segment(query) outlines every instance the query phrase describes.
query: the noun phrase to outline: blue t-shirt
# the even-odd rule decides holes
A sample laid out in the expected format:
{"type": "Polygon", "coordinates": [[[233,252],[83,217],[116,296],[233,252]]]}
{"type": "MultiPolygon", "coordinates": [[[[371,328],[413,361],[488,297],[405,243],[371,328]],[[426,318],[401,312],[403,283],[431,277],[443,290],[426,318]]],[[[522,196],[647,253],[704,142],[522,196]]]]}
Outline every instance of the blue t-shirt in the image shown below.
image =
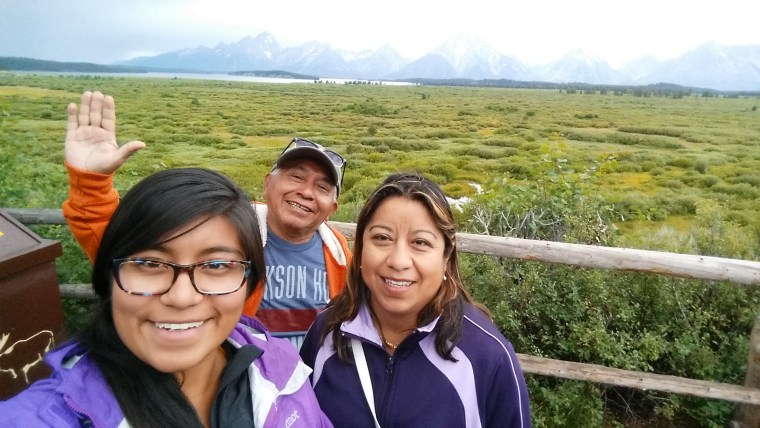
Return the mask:
{"type": "Polygon", "coordinates": [[[267,241],[264,251],[266,268],[266,283],[264,295],[257,316],[273,335],[289,339],[298,350],[307,331],[316,316],[317,312],[323,308],[330,299],[322,240],[316,232],[308,242],[301,244],[294,244],[279,238],[268,228],[267,241]]]}

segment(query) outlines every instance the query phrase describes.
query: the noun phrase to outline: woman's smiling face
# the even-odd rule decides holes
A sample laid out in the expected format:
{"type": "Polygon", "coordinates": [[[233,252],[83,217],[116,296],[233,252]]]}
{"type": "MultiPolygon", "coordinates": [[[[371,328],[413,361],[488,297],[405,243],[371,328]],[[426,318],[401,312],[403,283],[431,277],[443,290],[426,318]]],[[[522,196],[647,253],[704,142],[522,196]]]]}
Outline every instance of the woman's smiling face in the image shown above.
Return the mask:
{"type": "Polygon", "coordinates": [[[363,247],[361,257],[361,267],[362,277],[372,295],[371,304],[373,311],[381,321],[387,317],[405,320],[414,327],[418,314],[433,298],[441,287],[447,261],[444,256],[445,240],[427,209],[421,202],[404,197],[397,196],[388,198],[381,203],[369,221],[363,235],[363,247]]]}
{"type": "MultiPolygon", "coordinates": [[[[230,294],[214,296],[202,295],[194,289],[187,272],[181,272],[168,293],[154,296],[141,296],[124,293],[112,280],[112,313],[117,333],[125,345],[140,359],[161,372],[172,373],[188,370],[216,358],[219,346],[228,336],[240,318],[246,297],[245,286],[230,294]]],[[[153,248],[129,256],[167,261],[179,264],[189,264],[212,260],[244,260],[245,256],[237,230],[227,217],[217,216],[199,224],[194,223],[174,234],[175,237],[153,248]]]]}

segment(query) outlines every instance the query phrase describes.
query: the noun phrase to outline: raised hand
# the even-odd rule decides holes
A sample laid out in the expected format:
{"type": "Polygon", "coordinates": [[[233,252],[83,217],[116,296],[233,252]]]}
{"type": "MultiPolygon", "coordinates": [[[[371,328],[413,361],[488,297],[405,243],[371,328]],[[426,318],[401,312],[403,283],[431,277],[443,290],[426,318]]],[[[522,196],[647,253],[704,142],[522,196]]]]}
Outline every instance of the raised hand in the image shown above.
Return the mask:
{"type": "Polygon", "coordinates": [[[105,96],[99,92],[92,92],[86,91],[82,95],[80,108],[74,103],[69,104],[67,108],[68,119],[64,151],[66,163],[76,168],[103,174],[112,174],[133,154],[146,146],[142,141],[131,141],[119,147],[116,141],[115,128],[115,102],[111,96],[105,96]]]}

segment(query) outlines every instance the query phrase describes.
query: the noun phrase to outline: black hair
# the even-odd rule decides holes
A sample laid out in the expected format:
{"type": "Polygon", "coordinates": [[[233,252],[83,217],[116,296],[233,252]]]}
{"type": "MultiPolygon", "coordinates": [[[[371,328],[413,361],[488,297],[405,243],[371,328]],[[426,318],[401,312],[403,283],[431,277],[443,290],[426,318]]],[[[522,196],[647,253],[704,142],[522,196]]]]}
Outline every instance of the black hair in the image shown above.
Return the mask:
{"type": "Polygon", "coordinates": [[[195,410],[182,392],[174,374],[160,372],[134,355],[119,338],[112,315],[112,292],[115,288],[112,270],[112,261],[153,247],[171,237],[184,226],[219,216],[227,218],[237,229],[245,258],[251,260],[251,270],[247,280],[246,297],[250,295],[264,274],[263,248],[256,214],[247,195],[236,185],[222,174],[202,168],[184,168],[161,171],[143,179],[125,195],[106,228],[94,262],[92,280],[93,289],[99,298],[98,305],[89,323],[78,336],[89,355],[101,370],[131,427],[177,427],[185,428],[202,426],[195,410]]]}

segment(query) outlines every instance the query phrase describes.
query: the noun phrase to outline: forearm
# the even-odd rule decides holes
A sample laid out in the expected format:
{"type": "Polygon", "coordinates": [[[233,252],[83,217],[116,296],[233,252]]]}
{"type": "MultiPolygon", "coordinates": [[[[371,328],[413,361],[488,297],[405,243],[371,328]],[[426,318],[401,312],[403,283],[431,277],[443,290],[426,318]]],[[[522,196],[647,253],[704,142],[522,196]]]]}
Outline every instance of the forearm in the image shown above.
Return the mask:
{"type": "Polygon", "coordinates": [[[93,262],[98,249],[104,232],[112,215],[119,203],[119,194],[113,186],[113,175],[100,174],[78,169],[66,164],[69,174],[69,193],[68,198],[63,204],[63,214],[75,238],[88,256],[93,262]]]}

